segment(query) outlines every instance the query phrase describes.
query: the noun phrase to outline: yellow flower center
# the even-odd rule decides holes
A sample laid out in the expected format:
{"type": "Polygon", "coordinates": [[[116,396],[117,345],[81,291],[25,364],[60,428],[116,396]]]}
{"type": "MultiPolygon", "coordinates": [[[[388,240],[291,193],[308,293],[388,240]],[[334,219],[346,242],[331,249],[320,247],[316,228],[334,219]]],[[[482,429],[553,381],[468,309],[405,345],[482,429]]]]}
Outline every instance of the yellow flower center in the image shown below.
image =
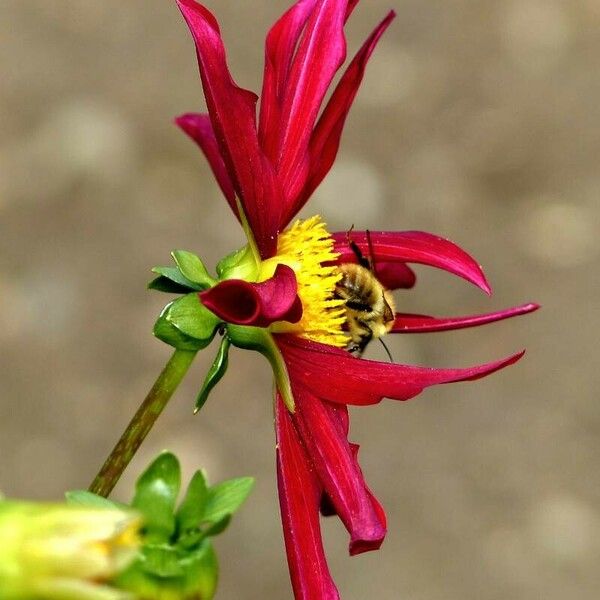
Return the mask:
{"type": "Polygon", "coordinates": [[[297,323],[278,322],[271,326],[271,330],[276,333],[290,332],[314,341],[338,347],[346,347],[349,338],[343,327],[346,321],[345,301],[334,297],[335,288],[342,275],[336,266],[323,266],[336,260],[340,254],[334,252],[334,242],[321,219],[318,215],[305,220],[298,220],[278,238],[277,255],[262,262],[260,268],[259,281],[263,281],[272,276],[278,264],[286,264],[294,270],[298,286],[298,294],[302,302],[303,312],[301,320],[297,323]]]}

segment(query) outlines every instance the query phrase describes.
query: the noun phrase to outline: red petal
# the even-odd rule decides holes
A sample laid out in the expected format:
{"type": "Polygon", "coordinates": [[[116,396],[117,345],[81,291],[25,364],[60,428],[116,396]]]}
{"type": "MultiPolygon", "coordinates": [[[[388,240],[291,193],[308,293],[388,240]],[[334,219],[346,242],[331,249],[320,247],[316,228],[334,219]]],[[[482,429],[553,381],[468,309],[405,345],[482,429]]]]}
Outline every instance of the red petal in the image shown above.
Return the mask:
{"type": "Polygon", "coordinates": [[[376,404],[386,397],[398,400],[407,400],[417,395],[427,387],[433,385],[479,379],[516,362],[523,356],[524,351],[500,360],[468,368],[452,369],[439,369],[417,366],[386,363],[355,358],[346,351],[293,336],[278,336],[277,342],[283,354],[292,378],[301,382],[319,397],[329,401],[352,405],[365,405],[376,404]]]}
{"type": "Polygon", "coordinates": [[[294,58],[286,85],[286,93],[283,99],[280,120],[277,170],[281,179],[284,195],[287,201],[292,201],[298,195],[304,184],[308,173],[308,144],[322,101],[335,74],[344,61],[346,44],[343,32],[343,26],[348,0],[322,0],[314,9],[307,24],[294,58]]]}
{"type": "Polygon", "coordinates": [[[276,161],[280,119],[281,104],[285,91],[290,66],[301,34],[318,0],[301,0],[295,4],[276,22],[267,35],[265,50],[265,66],[260,110],[259,129],[259,137],[261,145],[267,156],[274,162],[276,161]]]}
{"type": "Polygon", "coordinates": [[[297,409],[293,419],[304,446],[324,489],[335,510],[351,535],[350,550],[351,555],[378,549],[383,541],[386,531],[385,527],[366,487],[364,479],[353,454],[349,443],[339,424],[336,416],[331,416],[328,407],[304,386],[294,386],[294,395],[297,409]]]}
{"type": "Polygon", "coordinates": [[[318,509],[321,492],[319,484],[298,438],[289,413],[278,396],[276,403],[277,463],[277,476],[280,506],[290,576],[296,600],[339,600],[339,595],[328,568],[322,543],[318,509]]]}
{"type": "MultiPolygon", "coordinates": [[[[387,528],[387,518],[384,510],[382,506],[372,492],[368,486],[366,486],[366,490],[373,504],[374,508],[378,515],[378,517],[384,528],[387,528]]],[[[358,454],[360,447],[358,444],[351,443],[350,445],[358,469],[361,470],[358,462],[358,454]]]]}
{"type": "Polygon", "coordinates": [[[348,20],[357,4],[358,4],[359,0],[348,0],[348,4],[346,12],[345,18],[346,22],[348,20]]]}
{"type": "Polygon", "coordinates": [[[392,10],[373,32],[363,45],[349,65],[333,93],[319,120],[310,140],[310,170],[307,181],[300,195],[294,204],[289,207],[282,219],[285,224],[299,211],[329,171],[333,164],[339,148],[341,136],[346,118],[362,81],[367,63],[380,38],[396,15],[392,10]]]}
{"type": "MultiPolygon", "coordinates": [[[[397,262],[420,263],[439,268],[463,278],[477,286],[487,293],[491,294],[491,289],[485,278],[482,269],[472,257],[455,244],[443,238],[428,233],[416,231],[396,232],[370,232],[371,249],[365,231],[353,231],[350,238],[358,245],[362,253],[373,260],[376,264],[380,261],[397,262]],[[369,256],[372,248],[375,256],[369,256]]],[[[335,241],[335,251],[341,254],[337,263],[356,262],[356,258],[348,243],[347,235],[344,231],[332,234],[335,241]]]]}
{"type": "Polygon", "coordinates": [[[463,317],[437,318],[423,315],[419,315],[400,313],[396,314],[396,319],[392,330],[391,331],[395,333],[421,333],[452,330],[477,326],[529,313],[537,310],[540,306],[534,303],[530,303],[508,309],[491,313],[463,317]]]}
{"type": "Polygon", "coordinates": [[[208,290],[199,293],[200,299],[205,306],[224,321],[230,323],[249,326],[266,327],[275,321],[288,321],[294,323],[300,320],[302,313],[302,306],[297,293],[297,281],[293,270],[287,265],[279,264],[272,278],[260,283],[252,283],[238,279],[224,280],[208,290]]]}
{"type": "Polygon", "coordinates": [[[176,0],[194,38],[203,87],[209,113],[225,164],[241,201],[262,257],[271,257],[275,252],[281,206],[281,193],[272,167],[259,147],[255,121],[256,95],[237,86],[231,77],[226,62],[225,51],[216,20],[206,8],[192,0],[176,0]]]}
{"type": "Polygon", "coordinates": [[[209,115],[205,114],[191,113],[186,113],[176,118],[175,122],[190,138],[196,142],[204,154],[222,191],[235,215],[239,218],[238,211],[235,200],[235,191],[219,149],[218,143],[213,130],[209,115]]]}
{"type": "Polygon", "coordinates": [[[385,288],[391,290],[412,288],[415,284],[416,280],[416,276],[412,269],[404,263],[398,262],[392,262],[378,261],[376,264],[376,274],[377,278],[385,288]]]}

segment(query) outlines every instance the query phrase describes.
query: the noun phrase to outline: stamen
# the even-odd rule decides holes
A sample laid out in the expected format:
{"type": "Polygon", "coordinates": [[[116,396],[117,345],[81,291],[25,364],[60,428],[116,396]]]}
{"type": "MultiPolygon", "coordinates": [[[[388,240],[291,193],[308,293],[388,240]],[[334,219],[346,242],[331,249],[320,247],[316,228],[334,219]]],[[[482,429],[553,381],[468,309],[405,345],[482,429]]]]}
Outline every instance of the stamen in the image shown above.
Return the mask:
{"type": "Polygon", "coordinates": [[[340,255],[333,251],[334,242],[318,214],[304,221],[298,220],[286,231],[279,236],[277,255],[263,262],[261,266],[260,280],[264,280],[272,275],[277,265],[282,263],[291,267],[295,272],[298,285],[298,294],[302,302],[303,310],[302,320],[295,324],[280,322],[270,327],[273,332],[291,332],[308,339],[337,347],[346,347],[349,338],[343,327],[346,321],[346,313],[343,300],[334,298],[335,286],[342,276],[336,266],[323,266],[334,262],[340,255]]]}

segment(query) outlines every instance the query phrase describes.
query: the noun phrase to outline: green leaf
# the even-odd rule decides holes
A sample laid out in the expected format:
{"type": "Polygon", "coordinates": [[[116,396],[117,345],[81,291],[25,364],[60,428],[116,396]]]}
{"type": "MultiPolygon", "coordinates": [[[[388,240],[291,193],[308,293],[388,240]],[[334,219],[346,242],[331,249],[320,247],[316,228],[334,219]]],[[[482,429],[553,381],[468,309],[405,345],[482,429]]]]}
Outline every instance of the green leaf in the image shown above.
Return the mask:
{"type": "Polygon", "coordinates": [[[233,278],[244,279],[248,281],[254,281],[258,273],[258,268],[253,256],[251,248],[247,245],[242,248],[233,252],[222,259],[216,266],[216,271],[220,279],[226,279],[233,278]]]}
{"type": "Polygon", "coordinates": [[[206,345],[203,341],[195,339],[183,333],[167,320],[166,316],[172,303],[167,305],[157,320],[154,326],[153,333],[160,340],[177,349],[193,351],[203,349],[206,345]]]}
{"type": "Polygon", "coordinates": [[[193,475],[187,490],[186,494],[178,510],[176,515],[179,534],[183,535],[191,529],[199,527],[201,521],[203,516],[208,493],[208,488],[204,472],[200,470],[193,475]]]}
{"type": "Polygon", "coordinates": [[[201,289],[207,289],[217,283],[209,274],[206,268],[200,258],[194,254],[183,250],[175,250],[171,254],[180,272],[184,278],[197,285],[201,289]]]}
{"type": "Polygon", "coordinates": [[[203,517],[204,522],[215,524],[236,512],[249,495],[254,484],[254,479],[250,477],[243,477],[226,481],[216,485],[209,489],[205,510],[203,517]]]}
{"type": "Polygon", "coordinates": [[[186,291],[193,290],[198,290],[202,289],[192,281],[186,278],[177,267],[167,266],[159,266],[153,268],[152,271],[160,276],[165,278],[186,289],[186,291]]]}
{"type": "Polygon", "coordinates": [[[121,509],[125,507],[123,504],[115,502],[86,490],[73,490],[65,492],[65,497],[67,504],[75,506],[82,506],[92,508],[117,508],[121,509]]]}
{"type": "Polygon", "coordinates": [[[230,344],[229,336],[225,335],[222,340],[217,354],[210,369],[206,376],[203,386],[196,400],[194,413],[199,412],[204,405],[209,395],[212,390],[222,378],[227,370],[228,366],[228,355],[230,344]]]}
{"type": "Polygon", "coordinates": [[[220,321],[217,316],[202,305],[197,293],[192,293],[176,300],[170,304],[167,310],[163,312],[166,319],[184,334],[202,342],[204,347],[208,345],[213,338],[220,323],[220,321]]]}
{"type": "Polygon", "coordinates": [[[136,483],[136,490],[132,506],[140,511],[145,519],[145,543],[167,542],[175,530],[175,518],[174,513],[177,497],[179,493],[181,481],[181,471],[178,459],[172,453],[164,452],[157,457],[138,479],[136,483]]]}

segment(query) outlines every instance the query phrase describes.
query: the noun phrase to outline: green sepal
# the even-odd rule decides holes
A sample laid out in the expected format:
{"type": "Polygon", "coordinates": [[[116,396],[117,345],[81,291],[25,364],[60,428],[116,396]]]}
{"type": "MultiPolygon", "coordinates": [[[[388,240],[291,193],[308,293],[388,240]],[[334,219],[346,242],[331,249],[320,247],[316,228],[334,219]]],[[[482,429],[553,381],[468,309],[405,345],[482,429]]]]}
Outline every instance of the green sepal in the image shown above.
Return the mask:
{"type": "Polygon", "coordinates": [[[204,341],[195,339],[183,333],[169,321],[167,320],[166,316],[169,312],[172,302],[163,309],[153,328],[153,333],[158,339],[179,350],[196,351],[202,349],[207,345],[204,341]]]}
{"type": "Polygon", "coordinates": [[[250,247],[247,245],[233,252],[220,260],[216,267],[216,271],[219,279],[243,279],[247,281],[255,281],[258,275],[259,270],[252,251],[250,247]]]}
{"type": "Polygon", "coordinates": [[[192,253],[184,250],[174,250],[171,254],[183,278],[195,285],[194,289],[205,290],[215,285],[216,280],[210,276],[205,266],[199,257],[192,253]]]}
{"type": "Polygon", "coordinates": [[[205,537],[212,537],[218,535],[224,531],[229,525],[233,516],[232,514],[228,514],[220,520],[218,521],[203,532],[205,537]]]}
{"type": "Polygon", "coordinates": [[[136,509],[143,515],[145,524],[145,543],[166,543],[175,531],[175,518],[174,513],[181,482],[181,471],[179,461],[172,453],[164,452],[159,455],[142,474],[137,481],[132,507],[136,509]]]}
{"type": "Polygon", "coordinates": [[[206,481],[206,477],[203,471],[199,470],[193,475],[183,500],[180,505],[176,515],[178,533],[180,537],[185,535],[191,530],[200,526],[205,509],[206,502],[208,495],[208,486],[206,481]]]}
{"type": "MultiPolygon", "coordinates": [[[[151,268],[151,271],[160,276],[157,279],[165,278],[175,286],[177,286],[181,289],[186,290],[186,293],[192,290],[200,291],[200,287],[192,281],[185,277],[177,266],[159,266],[151,268]]],[[[148,285],[149,289],[153,283],[158,280],[155,279],[148,285]]]]}
{"type": "Polygon", "coordinates": [[[164,276],[159,276],[148,283],[147,288],[151,290],[163,292],[173,294],[177,294],[179,295],[189,293],[191,288],[181,285],[164,276]]]}
{"type": "Polygon", "coordinates": [[[198,341],[202,342],[201,348],[206,347],[212,340],[221,322],[217,316],[206,308],[201,302],[197,293],[191,293],[175,300],[169,305],[167,310],[163,313],[167,321],[177,328],[181,333],[198,341]]]}
{"type": "Polygon", "coordinates": [[[179,577],[184,574],[184,570],[180,562],[180,557],[177,549],[168,544],[145,544],[142,551],[143,563],[143,570],[154,576],[162,578],[170,578],[179,577]]]}
{"type": "Polygon", "coordinates": [[[194,410],[194,414],[198,413],[204,405],[211,391],[223,377],[228,367],[228,354],[231,343],[227,335],[224,335],[220,344],[218,352],[206,376],[201,390],[197,397],[194,410]]]}
{"type": "Polygon", "coordinates": [[[134,592],[136,598],[163,600],[212,600],[216,592],[219,570],[217,558],[211,543],[207,538],[195,549],[182,555],[178,550],[172,547],[155,545],[145,548],[140,559],[126,571],[118,577],[114,583],[120,588],[134,592]]]}

